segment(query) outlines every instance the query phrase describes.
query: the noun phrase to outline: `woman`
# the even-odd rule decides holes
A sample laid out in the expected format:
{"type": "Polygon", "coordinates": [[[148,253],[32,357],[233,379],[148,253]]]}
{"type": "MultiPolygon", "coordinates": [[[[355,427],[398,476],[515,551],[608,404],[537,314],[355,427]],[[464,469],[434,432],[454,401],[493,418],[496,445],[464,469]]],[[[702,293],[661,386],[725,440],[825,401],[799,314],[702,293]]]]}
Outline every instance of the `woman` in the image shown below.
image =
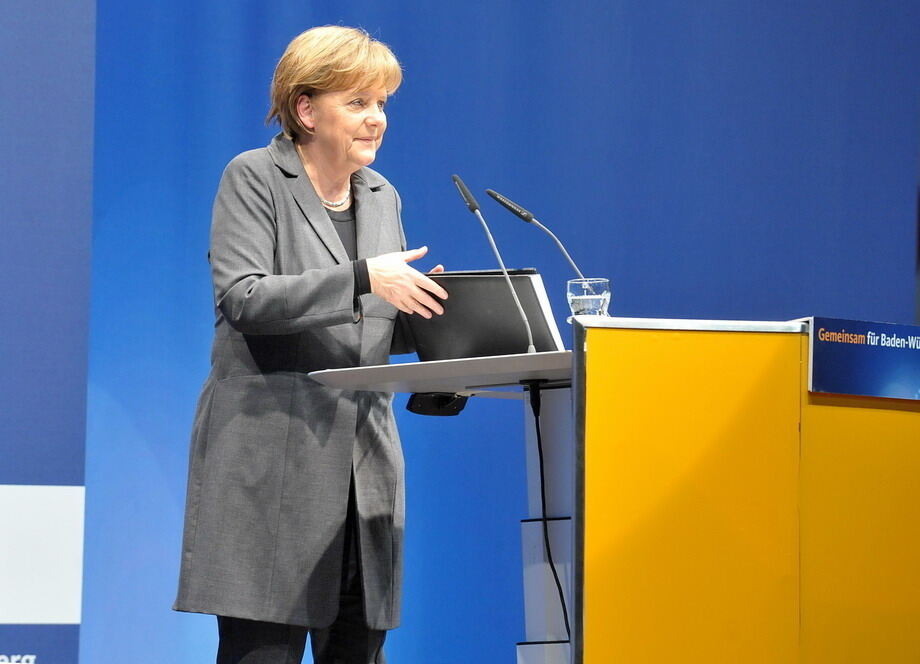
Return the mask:
{"type": "Polygon", "coordinates": [[[446,291],[407,264],[425,255],[426,247],[406,251],[397,192],[383,177],[369,169],[386,129],[385,102],[401,83],[401,69],[391,50],[361,30],[329,25],[309,30],[292,40],[278,64],[273,79],[268,120],[277,120],[283,130],[268,147],[239,154],[225,169],[214,205],[210,253],[217,317],[211,371],[200,398],[193,429],[182,560],[177,610],[217,614],[220,638],[218,664],[300,662],[309,632],[316,664],[385,662],[381,651],[385,633],[399,621],[404,499],[402,454],[388,395],[324,388],[306,376],[312,370],[386,363],[391,351],[406,351],[400,334],[394,334],[398,311],[428,317],[441,313],[446,291]]]}

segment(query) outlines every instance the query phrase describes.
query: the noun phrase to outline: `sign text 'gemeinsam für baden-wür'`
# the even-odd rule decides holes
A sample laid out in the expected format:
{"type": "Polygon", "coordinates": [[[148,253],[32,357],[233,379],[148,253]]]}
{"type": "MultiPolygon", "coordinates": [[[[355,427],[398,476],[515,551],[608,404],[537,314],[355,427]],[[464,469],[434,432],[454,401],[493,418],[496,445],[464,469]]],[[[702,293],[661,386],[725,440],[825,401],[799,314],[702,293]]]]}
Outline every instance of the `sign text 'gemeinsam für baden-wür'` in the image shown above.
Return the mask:
{"type": "Polygon", "coordinates": [[[920,327],[907,325],[815,317],[810,321],[811,361],[809,389],[814,392],[915,400],[920,400],[920,327]]]}

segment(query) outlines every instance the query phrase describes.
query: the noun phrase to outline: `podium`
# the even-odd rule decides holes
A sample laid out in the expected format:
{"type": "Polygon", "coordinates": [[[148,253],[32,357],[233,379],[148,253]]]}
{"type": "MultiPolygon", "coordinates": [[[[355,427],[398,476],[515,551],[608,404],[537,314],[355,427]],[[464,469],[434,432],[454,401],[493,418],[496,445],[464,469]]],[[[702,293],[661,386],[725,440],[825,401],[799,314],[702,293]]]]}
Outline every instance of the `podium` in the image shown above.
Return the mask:
{"type": "Polygon", "coordinates": [[[310,374],[322,383],[339,388],[402,391],[455,391],[478,397],[529,398],[528,393],[501,391],[525,378],[549,380],[541,391],[547,526],[569,613],[573,638],[567,638],[555,584],[546,564],[542,536],[539,475],[532,419],[527,411],[528,515],[522,522],[525,599],[525,638],[517,647],[519,664],[607,664],[611,662],[916,662],[920,654],[920,401],[813,394],[808,391],[809,342],[807,322],[696,321],[575,317],[574,351],[337,370],[310,374]]]}

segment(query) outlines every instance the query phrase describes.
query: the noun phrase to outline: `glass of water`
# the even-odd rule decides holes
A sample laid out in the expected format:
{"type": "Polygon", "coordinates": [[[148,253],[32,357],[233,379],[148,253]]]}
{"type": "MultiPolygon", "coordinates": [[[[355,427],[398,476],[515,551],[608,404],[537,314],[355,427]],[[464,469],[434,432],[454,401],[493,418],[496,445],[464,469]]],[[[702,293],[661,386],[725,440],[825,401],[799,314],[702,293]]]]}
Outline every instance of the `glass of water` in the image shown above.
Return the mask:
{"type": "MultiPolygon", "coordinates": [[[[605,278],[582,278],[569,280],[567,284],[567,298],[572,315],[591,315],[608,316],[608,308],[611,296],[609,280],[605,278]]],[[[572,322],[570,317],[567,322],[572,322]]]]}

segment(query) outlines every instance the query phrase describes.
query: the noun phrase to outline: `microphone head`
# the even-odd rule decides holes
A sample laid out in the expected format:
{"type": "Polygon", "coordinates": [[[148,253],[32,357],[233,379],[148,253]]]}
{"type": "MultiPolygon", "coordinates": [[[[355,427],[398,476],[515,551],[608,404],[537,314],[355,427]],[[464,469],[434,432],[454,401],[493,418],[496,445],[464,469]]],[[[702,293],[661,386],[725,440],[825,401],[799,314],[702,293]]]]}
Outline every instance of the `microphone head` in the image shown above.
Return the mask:
{"type": "Polygon", "coordinates": [[[474,213],[480,209],[478,202],[476,200],[465,184],[459,176],[460,175],[452,174],[452,179],[465,203],[471,212],[474,213]]]}
{"type": "Polygon", "coordinates": [[[486,193],[508,210],[526,222],[531,223],[534,218],[533,214],[520,206],[501,194],[491,189],[487,189],[486,193]]]}

